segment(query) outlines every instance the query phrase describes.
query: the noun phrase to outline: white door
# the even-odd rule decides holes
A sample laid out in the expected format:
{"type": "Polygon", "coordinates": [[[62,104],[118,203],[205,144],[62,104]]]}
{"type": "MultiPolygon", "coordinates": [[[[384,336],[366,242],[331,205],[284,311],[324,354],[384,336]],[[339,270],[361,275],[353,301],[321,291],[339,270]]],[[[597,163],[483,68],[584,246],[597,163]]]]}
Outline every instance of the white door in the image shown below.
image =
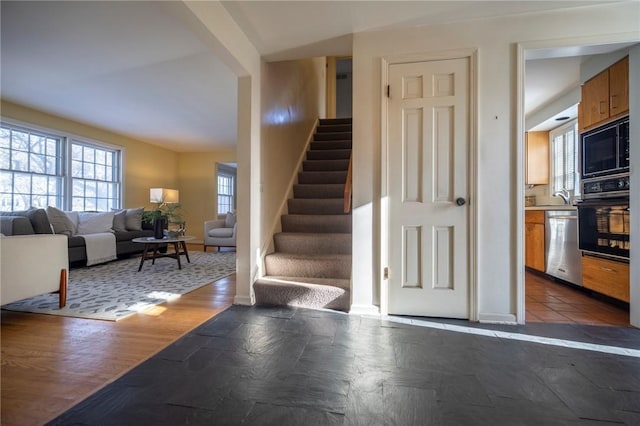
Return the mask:
{"type": "Polygon", "coordinates": [[[390,314],[463,318],[469,318],[468,237],[468,185],[467,181],[469,134],[469,58],[389,65],[390,97],[388,111],[388,128],[389,262],[389,297],[388,310],[390,314]]]}

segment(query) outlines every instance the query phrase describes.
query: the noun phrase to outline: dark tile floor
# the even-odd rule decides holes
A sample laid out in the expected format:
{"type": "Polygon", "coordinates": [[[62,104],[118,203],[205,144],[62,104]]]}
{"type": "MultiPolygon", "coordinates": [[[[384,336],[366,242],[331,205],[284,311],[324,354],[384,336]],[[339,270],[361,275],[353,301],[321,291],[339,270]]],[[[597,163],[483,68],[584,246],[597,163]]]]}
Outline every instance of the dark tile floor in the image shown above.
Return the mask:
{"type": "MultiPolygon", "coordinates": [[[[56,425],[388,425],[553,425],[613,423],[640,425],[640,352],[627,356],[470,334],[324,311],[234,306],[198,328],[50,423],[56,425]]],[[[547,332],[569,338],[573,335],[588,336],[590,332],[598,342],[614,342],[622,335],[627,347],[640,347],[640,330],[602,326],[597,333],[580,325],[546,324],[547,332]]],[[[493,328],[528,334],[528,327],[495,326],[493,328]]],[[[482,327],[468,322],[449,322],[450,325],[482,327]]]]}

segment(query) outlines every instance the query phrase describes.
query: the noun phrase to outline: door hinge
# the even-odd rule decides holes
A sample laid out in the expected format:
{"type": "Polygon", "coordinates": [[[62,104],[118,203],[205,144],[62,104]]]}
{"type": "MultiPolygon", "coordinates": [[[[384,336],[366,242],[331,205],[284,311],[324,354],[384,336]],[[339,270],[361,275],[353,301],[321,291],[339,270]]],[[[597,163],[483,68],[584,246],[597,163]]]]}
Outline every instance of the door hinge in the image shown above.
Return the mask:
{"type": "Polygon", "coordinates": [[[387,85],[386,88],[386,94],[387,98],[390,98],[390,85],[387,85]]]}
{"type": "Polygon", "coordinates": [[[384,269],[383,275],[384,279],[389,279],[389,269],[390,268],[386,267],[384,269]]]}

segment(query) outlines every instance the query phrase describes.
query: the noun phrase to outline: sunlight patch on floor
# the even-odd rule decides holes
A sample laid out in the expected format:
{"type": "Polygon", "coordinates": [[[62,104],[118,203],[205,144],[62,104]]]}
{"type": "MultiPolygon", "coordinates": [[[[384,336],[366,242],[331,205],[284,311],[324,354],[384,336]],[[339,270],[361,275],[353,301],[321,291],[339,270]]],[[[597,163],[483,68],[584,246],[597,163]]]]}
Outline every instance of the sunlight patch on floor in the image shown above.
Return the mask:
{"type": "Polygon", "coordinates": [[[391,316],[386,316],[381,319],[393,322],[431,328],[476,335],[514,340],[550,345],[575,349],[579,349],[610,354],[628,356],[640,358],[640,350],[615,346],[604,345],[554,338],[526,334],[509,332],[504,331],[463,326],[422,320],[391,316]]]}

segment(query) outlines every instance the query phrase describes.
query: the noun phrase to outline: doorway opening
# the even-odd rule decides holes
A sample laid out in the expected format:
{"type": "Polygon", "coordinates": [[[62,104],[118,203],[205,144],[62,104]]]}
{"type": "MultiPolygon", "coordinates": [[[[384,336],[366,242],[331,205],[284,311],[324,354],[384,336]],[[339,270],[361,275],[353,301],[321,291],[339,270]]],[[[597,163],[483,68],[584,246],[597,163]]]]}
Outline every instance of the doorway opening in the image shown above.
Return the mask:
{"type": "Polygon", "coordinates": [[[628,54],[630,47],[636,43],[623,41],[619,43],[571,46],[543,43],[520,50],[521,106],[522,110],[520,126],[524,141],[522,148],[524,170],[519,203],[523,210],[524,221],[520,223],[524,246],[521,257],[523,272],[518,294],[518,322],[526,322],[629,326],[630,320],[629,304],[605,297],[583,285],[583,254],[578,247],[577,203],[581,200],[579,180],[580,138],[582,123],[578,105],[582,97],[582,84],[628,54]],[[558,146],[566,148],[570,145],[575,149],[557,151],[558,146]],[[571,265],[559,264],[573,258],[571,265]],[[570,173],[575,173],[575,179],[567,179],[570,173]],[[559,236],[564,244],[555,244],[559,236]],[[564,274],[569,269],[576,273],[564,274]],[[577,119],[578,125],[569,125],[577,119]]]}

